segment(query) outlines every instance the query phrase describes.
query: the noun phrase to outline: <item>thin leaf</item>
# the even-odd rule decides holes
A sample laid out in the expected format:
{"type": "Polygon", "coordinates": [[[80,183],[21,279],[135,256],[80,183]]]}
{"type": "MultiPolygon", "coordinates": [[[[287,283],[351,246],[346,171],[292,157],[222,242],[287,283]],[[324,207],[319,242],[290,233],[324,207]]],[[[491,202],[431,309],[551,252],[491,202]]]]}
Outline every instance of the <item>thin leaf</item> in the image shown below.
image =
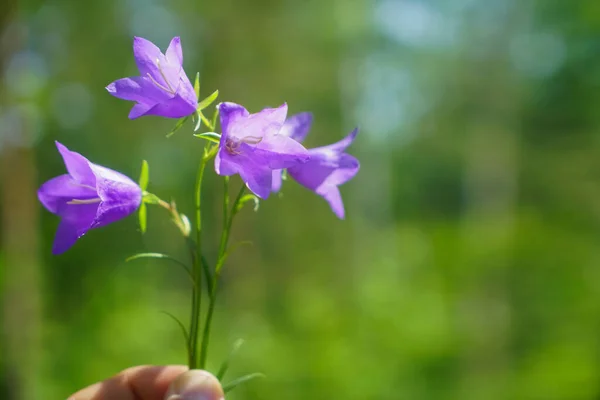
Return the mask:
{"type": "Polygon", "coordinates": [[[241,377],[236,379],[233,381],[223,386],[223,390],[225,394],[226,393],[232,390],[236,387],[241,384],[257,378],[264,378],[265,376],[264,374],[260,373],[253,373],[241,377]]]}
{"type": "Polygon", "coordinates": [[[208,140],[214,143],[220,143],[220,139],[221,137],[222,136],[217,133],[213,132],[203,132],[205,133],[195,134],[193,136],[204,139],[208,140]]]}
{"type": "Polygon", "coordinates": [[[204,151],[203,158],[204,162],[207,162],[216,155],[219,149],[219,145],[218,144],[211,141],[207,141],[204,151]]]}
{"type": "Polygon", "coordinates": [[[200,88],[200,76],[199,72],[197,72],[194,85],[194,89],[196,96],[197,100],[199,98],[200,88]]]}
{"type": "Polygon", "coordinates": [[[258,211],[260,202],[258,197],[253,194],[247,194],[240,198],[240,199],[237,203],[236,207],[234,211],[235,214],[240,211],[247,202],[252,201],[254,202],[254,212],[258,211]]]}
{"type": "Polygon", "coordinates": [[[244,341],[243,339],[239,339],[234,342],[234,343],[230,352],[220,367],[216,376],[219,381],[223,381],[222,380],[229,367],[230,362],[232,359],[237,353],[241,347],[243,345],[244,341]]]}
{"type": "Polygon", "coordinates": [[[168,316],[172,319],[178,324],[182,331],[183,335],[185,339],[186,347],[188,354],[190,353],[190,344],[189,335],[185,326],[179,319],[172,314],[166,311],[162,311],[160,312],[168,316]]]}
{"type": "Polygon", "coordinates": [[[139,208],[138,214],[140,229],[142,234],[146,233],[147,225],[147,210],[146,203],[142,202],[139,208]]]}
{"type": "Polygon", "coordinates": [[[139,253],[129,257],[124,261],[129,262],[138,259],[146,258],[163,259],[171,261],[177,264],[183,268],[187,273],[191,279],[195,286],[195,282],[192,275],[191,271],[188,266],[184,263],[166,254],[160,253],[139,253]]]}
{"type": "Polygon", "coordinates": [[[143,192],[147,189],[147,188],[149,180],[149,166],[147,161],[143,160],[142,164],[141,173],[140,171],[139,185],[143,192]]]}
{"type": "Polygon", "coordinates": [[[198,105],[197,110],[201,111],[202,110],[203,110],[212,104],[217,98],[219,94],[219,90],[217,90],[201,101],[198,105]]]}
{"type": "Polygon", "coordinates": [[[195,115],[197,116],[197,120],[194,127],[194,132],[198,131],[200,128],[202,123],[202,119],[200,113],[200,111],[196,110],[195,115]]]}
{"type": "MultiPolygon", "coordinates": [[[[204,115],[202,112],[198,110],[197,113],[202,121],[208,129],[212,130],[214,129],[212,125],[204,115]]],[[[197,125],[198,129],[201,127],[197,125]]]]}
{"type": "Polygon", "coordinates": [[[215,108],[215,112],[214,112],[212,120],[212,124],[211,124],[214,130],[216,128],[216,124],[219,113],[219,107],[215,108]]]}
{"type": "Polygon", "coordinates": [[[174,127],[166,136],[168,138],[170,137],[182,127],[189,117],[190,116],[185,116],[187,117],[180,118],[176,123],[174,127]]]}

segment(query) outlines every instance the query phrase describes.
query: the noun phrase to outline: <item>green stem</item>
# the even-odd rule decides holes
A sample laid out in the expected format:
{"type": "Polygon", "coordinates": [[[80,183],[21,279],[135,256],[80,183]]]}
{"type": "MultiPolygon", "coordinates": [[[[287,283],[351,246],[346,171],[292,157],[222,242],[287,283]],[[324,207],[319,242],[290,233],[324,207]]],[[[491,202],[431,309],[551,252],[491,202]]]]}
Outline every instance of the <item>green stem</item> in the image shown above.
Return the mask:
{"type": "MultiPolygon", "coordinates": [[[[201,189],[197,183],[195,199],[196,209],[196,219],[197,235],[196,239],[197,247],[197,255],[204,274],[207,285],[208,293],[212,293],[212,284],[213,280],[209,265],[206,259],[201,253],[201,215],[200,211],[201,197],[201,189]]],[[[218,149],[218,145],[212,145],[211,143],[207,143],[204,149],[203,163],[202,170],[210,160],[215,156],[218,149]]]]}
{"type": "Polygon", "coordinates": [[[201,260],[201,234],[202,230],[201,209],[201,191],[202,183],[204,172],[208,159],[206,156],[206,149],[205,151],[205,155],[203,156],[198,169],[196,182],[195,189],[195,208],[196,236],[196,246],[197,254],[201,260]]]}
{"type": "Polygon", "coordinates": [[[222,232],[219,250],[219,260],[223,253],[224,246],[226,245],[227,236],[228,236],[227,224],[229,220],[228,214],[229,206],[229,177],[225,175],[224,180],[224,186],[223,191],[224,189],[223,206],[223,226],[224,228],[222,232]]]}
{"type": "Polygon", "coordinates": [[[216,303],[216,299],[218,284],[218,280],[220,276],[220,272],[226,258],[227,245],[234,217],[237,213],[238,209],[238,204],[243,196],[245,185],[241,188],[229,212],[229,178],[225,176],[224,184],[223,227],[220,244],[217,262],[214,273],[212,283],[212,289],[209,294],[209,304],[205,323],[203,333],[201,345],[201,351],[200,368],[204,369],[206,365],[212,320],[216,303]]]}
{"type": "Polygon", "coordinates": [[[198,356],[205,357],[198,352],[198,341],[200,332],[202,275],[204,273],[207,283],[208,292],[212,294],[212,284],[214,281],[211,276],[210,268],[206,260],[202,254],[202,240],[201,197],[202,184],[205,168],[209,161],[215,156],[218,146],[213,146],[209,143],[207,143],[200,163],[198,169],[195,187],[195,193],[194,200],[195,206],[196,238],[195,242],[190,240],[190,249],[193,261],[193,273],[196,284],[192,293],[192,301],[189,338],[190,344],[189,369],[197,369],[199,366],[198,356]]]}
{"type": "Polygon", "coordinates": [[[188,365],[190,369],[196,368],[198,362],[197,359],[197,341],[198,337],[200,313],[201,299],[201,293],[202,275],[198,273],[199,269],[198,264],[198,259],[196,254],[195,243],[190,240],[189,243],[190,252],[193,263],[193,270],[192,268],[193,279],[195,283],[192,288],[192,298],[189,335],[189,346],[188,365]]]}
{"type": "MultiPolygon", "coordinates": [[[[197,343],[201,292],[202,276],[199,272],[200,268],[199,266],[202,262],[196,251],[196,246],[194,242],[189,236],[189,232],[181,216],[177,210],[174,202],[168,203],[156,196],[155,203],[169,211],[172,217],[172,220],[182,233],[189,248],[192,260],[192,269],[190,270],[184,265],[192,280],[192,301],[189,333],[186,337],[187,342],[186,344],[188,352],[188,365],[191,370],[197,364],[197,343]]],[[[201,182],[203,173],[203,167],[201,174],[200,171],[197,179],[201,182]]],[[[197,188],[201,186],[197,183],[197,188]]]]}
{"type": "Polygon", "coordinates": [[[183,220],[182,217],[177,210],[176,206],[174,202],[168,203],[160,198],[156,197],[156,204],[167,210],[171,215],[172,221],[177,227],[185,238],[187,239],[189,234],[188,230],[186,229],[186,225],[183,220]]]}
{"type": "Polygon", "coordinates": [[[208,293],[211,293],[212,289],[212,275],[210,269],[210,267],[205,257],[201,255],[201,260],[200,258],[202,268],[205,276],[204,275],[205,280],[206,280],[208,293]]]}
{"type": "Polygon", "coordinates": [[[201,296],[202,284],[202,270],[209,268],[203,261],[201,248],[202,232],[201,203],[202,195],[201,197],[202,182],[206,165],[209,160],[205,150],[204,154],[199,165],[196,179],[194,200],[195,208],[196,242],[190,241],[190,250],[193,262],[193,273],[195,284],[192,293],[192,303],[190,321],[190,332],[189,339],[190,343],[189,368],[194,369],[198,367],[198,340],[199,334],[202,294],[201,296]]]}

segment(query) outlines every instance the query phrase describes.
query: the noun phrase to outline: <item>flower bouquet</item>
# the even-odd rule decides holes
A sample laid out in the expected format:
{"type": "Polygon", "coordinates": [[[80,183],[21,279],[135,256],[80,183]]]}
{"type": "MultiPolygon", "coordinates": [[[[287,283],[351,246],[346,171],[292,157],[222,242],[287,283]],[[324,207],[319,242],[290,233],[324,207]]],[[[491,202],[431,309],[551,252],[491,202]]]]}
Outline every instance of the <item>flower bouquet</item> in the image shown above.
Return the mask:
{"type": "MultiPolygon", "coordinates": [[[[208,112],[217,99],[218,90],[200,101],[199,73],[193,85],[183,69],[183,55],[180,37],[173,38],[164,54],[150,41],[137,37],[133,40],[133,53],[140,75],[116,80],[105,87],[111,95],[135,103],[129,114],[130,120],[150,115],[178,119],[168,137],[179,131],[190,118],[193,122],[192,145],[198,145],[198,172],[192,192],[195,208],[189,217],[178,209],[174,201],[165,201],[158,195],[149,191],[149,165],[143,160],[138,182],[123,174],[95,163],[56,141],[57,149],[63,159],[67,173],[48,180],[39,188],[38,197],[43,206],[60,218],[52,250],[55,255],[65,252],[90,230],[113,223],[137,211],[141,233],[146,231],[147,208],[151,206],[164,208],[187,245],[189,259],[185,261],[163,253],[142,253],[134,255],[128,259],[153,258],[165,259],[180,266],[191,279],[191,309],[189,322],[185,324],[172,316],[182,330],[187,350],[187,363],[190,370],[205,370],[207,363],[212,324],[222,268],[236,245],[230,245],[230,234],[235,217],[248,203],[258,210],[259,202],[280,191],[284,180],[289,177],[326,200],[337,217],[344,219],[344,207],[338,186],[352,179],[359,170],[359,160],[345,152],[357,136],[357,129],[336,143],[307,150],[302,144],[312,125],[312,114],[304,112],[288,117],[287,103],[275,108],[267,108],[252,114],[241,105],[231,102],[221,102],[208,112]],[[213,163],[216,174],[223,177],[223,212],[219,246],[215,260],[207,260],[203,246],[202,201],[202,184],[206,167],[213,163]],[[239,175],[242,181],[236,197],[230,198],[229,189],[234,175],[239,175]],[[202,313],[202,301],[209,303],[202,313]]],[[[262,374],[254,373],[221,384],[220,396],[240,384],[262,374]]],[[[213,376],[222,383],[229,363],[227,358],[213,376]]],[[[237,342],[232,353],[240,346],[237,342]]]]}

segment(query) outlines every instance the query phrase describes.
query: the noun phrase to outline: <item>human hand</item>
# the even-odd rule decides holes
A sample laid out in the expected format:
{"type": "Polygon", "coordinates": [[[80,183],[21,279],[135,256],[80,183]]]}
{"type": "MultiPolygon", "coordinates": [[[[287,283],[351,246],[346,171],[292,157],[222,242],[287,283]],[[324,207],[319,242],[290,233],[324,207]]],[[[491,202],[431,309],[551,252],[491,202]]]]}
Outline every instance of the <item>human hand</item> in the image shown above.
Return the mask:
{"type": "Polygon", "coordinates": [[[71,396],[67,400],[224,400],[223,390],[216,377],[204,370],[189,370],[184,366],[137,366],[125,370],[113,377],[101,382],[96,383],[81,390],[71,396]]]}

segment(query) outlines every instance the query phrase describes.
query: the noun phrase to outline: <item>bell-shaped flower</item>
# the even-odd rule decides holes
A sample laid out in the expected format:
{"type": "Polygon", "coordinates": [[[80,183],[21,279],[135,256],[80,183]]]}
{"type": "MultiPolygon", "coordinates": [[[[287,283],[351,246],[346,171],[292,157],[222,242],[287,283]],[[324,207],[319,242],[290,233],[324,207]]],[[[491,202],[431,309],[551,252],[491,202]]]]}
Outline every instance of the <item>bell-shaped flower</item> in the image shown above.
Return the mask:
{"type": "Polygon", "coordinates": [[[159,48],[149,41],[139,37],[135,37],[133,43],[134,58],[141,76],[123,78],[113,82],[106,87],[109,93],[118,98],[136,102],[129,114],[129,118],[133,119],[146,115],[153,115],[171,118],[180,118],[193,114],[198,106],[198,100],[193,86],[185,73],[182,65],[183,61],[182,49],[179,36],[172,39],[164,56],[159,48]]]}
{"type": "Polygon", "coordinates": [[[287,107],[285,103],[277,108],[267,108],[255,114],[250,114],[243,106],[233,103],[220,103],[219,109],[222,131],[218,152],[215,159],[215,170],[219,175],[230,176],[238,173],[249,189],[259,197],[264,199],[269,196],[272,186],[272,171],[296,166],[307,162],[310,158],[306,149],[298,142],[280,132],[287,116],[287,107]]]}
{"type": "Polygon", "coordinates": [[[57,141],[57,147],[63,159],[68,173],[51,179],[43,184],[38,191],[38,197],[40,201],[47,210],[60,216],[61,220],[56,233],[52,253],[57,254],[65,252],[81,237],[89,230],[101,227],[123,218],[134,212],[140,205],[142,198],[142,192],[139,186],[129,178],[122,174],[104,167],[94,164],[78,153],[71,151],[57,141]]]}
{"type": "MultiPolygon", "coordinates": [[[[309,149],[310,160],[306,163],[288,168],[288,175],[302,185],[324,198],[328,203],[338,218],[343,219],[345,215],[344,206],[338,186],[344,184],[355,176],[360,168],[360,163],[355,157],[345,152],[355,139],[359,129],[355,129],[347,136],[338,142],[327,146],[309,149]]],[[[301,113],[288,118],[280,132],[298,141],[302,142],[308,133],[312,122],[312,115],[308,113],[301,113]]],[[[274,171],[272,189],[275,193],[281,189],[281,171],[274,171]]]]}

